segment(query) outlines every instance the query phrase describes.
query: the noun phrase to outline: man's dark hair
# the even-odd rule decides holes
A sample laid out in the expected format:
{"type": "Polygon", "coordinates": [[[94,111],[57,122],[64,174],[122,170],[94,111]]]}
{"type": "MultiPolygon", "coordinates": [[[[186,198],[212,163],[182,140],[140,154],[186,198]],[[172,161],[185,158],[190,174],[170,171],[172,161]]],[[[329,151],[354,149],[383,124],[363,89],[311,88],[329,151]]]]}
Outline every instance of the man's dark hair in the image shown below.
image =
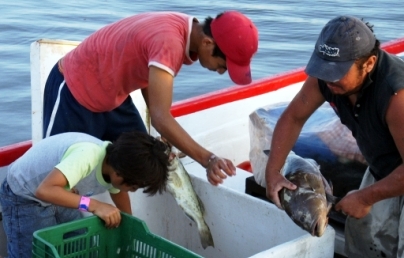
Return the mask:
{"type": "MultiPolygon", "coordinates": [[[[358,58],[355,62],[355,63],[360,71],[362,69],[365,62],[373,55],[378,56],[378,52],[380,49],[380,41],[377,39],[376,38],[375,44],[372,50],[367,54],[363,56],[358,58]]],[[[373,29],[374,26],[369,23],[370,22],[364,22],[363,19],[362,20],[371,31],[374,32],[373,29]]]]}
{"type": "MultiPolygon", "coordinates": [[[[211,23],[213,20],[213,18],[209,16],[209,17],[206,18],[204,23],[203,26],[203,30],[204,34],[214,39],[214,38],[211,31],[211,23]]],[[[215,48],[214,48],[212,56],[217,57],[224,58],[222,59],[226,60],[226,57],[217,44],[215,44],[215,48]]],[[[215,19],[217,19],[224,13],[221,13],[217,15],[215,19]]]]}
{"type": "Polygon", "coordinates": [[[168,176],[168,168],[169,164],[167,148],[168,148],[166,144],[145,133],[136,131],[126,132],[121,134],[116,141],[106,147],[106,163],[112,167],[123,179],[123,183],[131,186],[135,185],[140,188],[144,188],[143,192],[152,195],[156,194],[157,192],[162,193],[165,189],[168,176]]]}

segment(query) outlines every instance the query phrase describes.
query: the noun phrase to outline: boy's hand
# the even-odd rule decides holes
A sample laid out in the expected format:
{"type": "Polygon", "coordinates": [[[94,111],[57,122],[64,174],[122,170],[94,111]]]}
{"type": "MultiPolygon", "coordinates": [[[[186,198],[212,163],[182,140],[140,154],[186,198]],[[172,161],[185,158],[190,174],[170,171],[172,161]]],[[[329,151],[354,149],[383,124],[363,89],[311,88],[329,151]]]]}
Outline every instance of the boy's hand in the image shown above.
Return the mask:
{"type": "Polygon", "coordinates": [[[91,199],[89,211],[93,213],[95,215],[101,218],[105,222],[105,226],[108,228],[117,228],[119,225],[121,221],[121,217],[120,210],[114,206],[113,205],[97,201],[98,200],[91,199]]]}

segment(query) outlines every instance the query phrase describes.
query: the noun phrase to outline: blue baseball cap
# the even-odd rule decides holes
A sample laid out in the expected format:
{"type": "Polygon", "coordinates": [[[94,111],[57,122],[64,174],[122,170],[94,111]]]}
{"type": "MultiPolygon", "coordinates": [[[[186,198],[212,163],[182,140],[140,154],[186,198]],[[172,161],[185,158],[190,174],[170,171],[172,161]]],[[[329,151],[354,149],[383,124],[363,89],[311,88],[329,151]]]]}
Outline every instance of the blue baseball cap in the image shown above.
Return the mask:
{"type": "Polygon", "coordinates": [[[371,52],[375,45],[376,40],[375,36],[369,27],[361,20],[355,17],[349,16],[339,16],[329,21],[322,30],[315,45],[315,48],[305,70],[308,75],[328,82],[335,82],[343,78],[356,60],[367,55],[371,52]]]}

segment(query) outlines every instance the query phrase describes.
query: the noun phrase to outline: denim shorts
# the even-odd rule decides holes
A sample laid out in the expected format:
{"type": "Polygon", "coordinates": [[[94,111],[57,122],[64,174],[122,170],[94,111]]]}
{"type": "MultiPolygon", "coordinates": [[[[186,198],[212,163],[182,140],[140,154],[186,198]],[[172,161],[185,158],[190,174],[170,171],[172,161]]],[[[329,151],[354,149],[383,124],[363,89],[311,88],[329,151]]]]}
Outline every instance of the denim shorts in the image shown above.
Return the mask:
{"type": "Polygon", "coordinates": [[[5,179],[0,188],[0,202],[2,207],[3,217],[3,225],[7,239],[8,258],[19,258],[32,257],[32,247],[33,233],[37,230],[78,219],[82,218],[82,213],[76,209],[66,208],[54,205],[43,206],[38,202],[24,198],[13,193],[5,179]]]}

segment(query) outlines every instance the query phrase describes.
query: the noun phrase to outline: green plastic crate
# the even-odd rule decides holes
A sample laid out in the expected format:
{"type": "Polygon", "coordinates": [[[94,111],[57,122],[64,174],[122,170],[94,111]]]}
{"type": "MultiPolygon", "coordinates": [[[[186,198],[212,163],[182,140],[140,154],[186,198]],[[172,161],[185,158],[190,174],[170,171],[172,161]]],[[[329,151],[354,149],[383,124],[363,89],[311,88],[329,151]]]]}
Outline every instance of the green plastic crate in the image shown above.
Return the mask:
{"type": "Polygon", "coordinates": [[[118,257],[145,258],[184,258],[203,257],[183,247],[150,232],[144,221],[124,213],[121,213],[122,219],[120,226],[114,229],[107,229],[101,219],[95,216],[88,217],[78,220],[50,227],[36,231],[33,235],[33,247],[32,252],[34,258],[45,258],[49,257],[60,258],[111,258],[118,257]]]}

